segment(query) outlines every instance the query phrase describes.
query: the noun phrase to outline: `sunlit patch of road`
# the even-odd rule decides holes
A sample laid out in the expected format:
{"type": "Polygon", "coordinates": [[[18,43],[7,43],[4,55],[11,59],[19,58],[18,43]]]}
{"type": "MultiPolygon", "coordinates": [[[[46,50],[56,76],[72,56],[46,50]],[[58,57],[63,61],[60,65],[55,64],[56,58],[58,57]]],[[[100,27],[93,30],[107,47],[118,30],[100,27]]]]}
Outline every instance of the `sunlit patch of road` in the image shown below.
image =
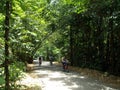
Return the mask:
{"type": "Polygon", "coordinates": [[[31,76],[31,77],[25,80],[26,82],[30,81],[29,85],[36,84],[37,86],[41,86],[42,90],[120,90],[120,89],[116,89],[102,83],[96,80],[89,78],[85,76],[83,76],[78,73],[71,71],[69,73],[67,72],[63,72],[61,67],[57,66],[53,64],[53,66],[50,66],[50,63],[44,61],[40,67],[37,60],[34,61],[35,65],[34,70],[28,74],[31,76]]]}
{"type": "MultiPolygon", "coordinates": [[[[37,63],[36,63],[36,67],[39,69],[33,71],[33,73],[37,73],[37,77],[35,78],[40,78],[41,83],[42,81],[41,85],[43,90],[118,90],[113,88],[112,88],[101,83],[96,80],[92,79],[89,78],[81,75],[75,72],[72,72],[72,71],[68,73],[67,72],[63,72],[61,67],[55,66],[56,65],[50,66],[49,62],[43,62],[43,64],[39,67],[37,67],[38,66],[37,63]]],[[[34,61],[36,62],[37,62],[38,61],[34,61]]]]}

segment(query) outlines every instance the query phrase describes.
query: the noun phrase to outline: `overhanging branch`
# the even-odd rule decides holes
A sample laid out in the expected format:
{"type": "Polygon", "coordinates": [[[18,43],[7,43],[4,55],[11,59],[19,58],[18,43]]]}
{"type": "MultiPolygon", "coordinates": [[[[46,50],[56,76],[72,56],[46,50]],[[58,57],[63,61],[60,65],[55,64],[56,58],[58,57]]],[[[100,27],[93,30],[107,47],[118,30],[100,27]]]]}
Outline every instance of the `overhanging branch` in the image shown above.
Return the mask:
{"type": "Polygon", "coordinates": [[[3,68],[5,66],[4,63],[2,64],[0,64],[0,68],[3,68]]]}
{"type": "Polygon", "coordinates": [[[32,54],[33,56],[35,53],[40,47],[45,40],[49,38],[49,36],[53,34],[55,32],[51,32],[47,35],[46,35],[36,47],[33,51],[32,54]]]}

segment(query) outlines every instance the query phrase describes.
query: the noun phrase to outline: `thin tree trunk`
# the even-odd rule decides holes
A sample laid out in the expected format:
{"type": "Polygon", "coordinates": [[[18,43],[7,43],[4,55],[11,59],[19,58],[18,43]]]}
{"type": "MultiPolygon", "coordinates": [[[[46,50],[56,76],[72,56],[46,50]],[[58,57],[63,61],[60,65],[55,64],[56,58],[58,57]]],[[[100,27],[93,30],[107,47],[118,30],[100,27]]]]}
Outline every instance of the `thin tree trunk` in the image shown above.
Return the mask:
{"type": "MultiPolygon", "coordinates": [[[[103,38],[99,38],[98,41],[98,54],[99,60],[99,64],[101,64],[100,69],[102,70],[106,69],[104,67],[104,42],[103,44],[104,41],[104,36],[102,36],[103,38]]],[[[102,32],[103,32],[102,27],[103,18],[104,17],[100,16],[98,22],[98,36],[100,37],[102,32]]]]}
{"type": "Polygon", "coordinates": [[[10,1],[8,0],[6,2],[6,7],[5,11],[6,9],[5,23],[5,90],[10,90],[9,79],[9,32],[10,22],[9,24],[10,16],[10,1]]]}
{"type": "MultiPolygon", "coordinates": [[[[109,70],[107,70],[111,73],[113,73],[113,70],[114,66],[113,68],[114,60],[114,50],[112,49],[114,49],[113,45],[114,41],[113,28],[113,19],[112,17],[109,21],[109,33],[110,31],[109,38],[109,56],[110,54],[109,59],[109,70]]],[[[113,12],[113,8],[111,8],[110,11],[110,16],[112,16],[113,12]]]]}
{"type": "Polygon", "coordinates": [[[74,65],[73,58],[73,31],[71,26],[70,31],[70,57],[71,65],[73,66],[74,65]]]}

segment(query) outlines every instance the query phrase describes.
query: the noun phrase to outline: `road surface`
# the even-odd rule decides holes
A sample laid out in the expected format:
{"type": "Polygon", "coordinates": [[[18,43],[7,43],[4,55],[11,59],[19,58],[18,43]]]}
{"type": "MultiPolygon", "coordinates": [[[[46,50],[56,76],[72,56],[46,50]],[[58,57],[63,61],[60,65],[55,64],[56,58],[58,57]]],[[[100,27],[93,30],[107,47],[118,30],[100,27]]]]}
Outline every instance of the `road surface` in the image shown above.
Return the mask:
{"type": "MultiPolygon", "coordinates": [[[[52,67],[49,62],[44,61],[41,66],[39,66],[38,61],[39,60],[34,60],[34,66],[33,71],[32,71],[28,74],[31,76],[29,81],[30,81],[29,85],[37,84],[35,85],[40,86],[41,86],[42,90],[120,90],[120,89],[116,89],[108,85],[104,84],[101,82],[94,79],[90,78],[86,76],[80,75],[79,73],[72,71],[68,72],[64,72],[60,66],[57,66],[53,64],[52,67]]],[[[39,89],[32,89],[35,90],[41,90],[39,89]]],[[[23,82],[24,84],[24,81],[23,82]]]]}

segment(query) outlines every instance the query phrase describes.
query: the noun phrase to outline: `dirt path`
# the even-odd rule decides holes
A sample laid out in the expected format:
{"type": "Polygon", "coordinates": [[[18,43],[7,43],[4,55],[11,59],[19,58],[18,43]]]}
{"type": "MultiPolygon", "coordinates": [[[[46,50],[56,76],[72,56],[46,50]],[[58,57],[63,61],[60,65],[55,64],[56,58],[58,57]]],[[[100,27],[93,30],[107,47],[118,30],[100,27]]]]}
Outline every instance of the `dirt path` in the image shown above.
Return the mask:
{"type": "MultiPolygon", "coordinates": [[[[55,65],[51,66],[50,66],[49,62],[43,62],[41,66],[40,67],[37,60],[35,60],[34,63],[35,63],[34,70],[29,73],[29,74],[32,78],[28,81],[32,81],[31,84],[29,82],[29,86],[30,85],[36,84],[37,86],[41,86],[42,90],[120,90],[120,89],[116,89],[111,87],[112,86],[106,85],[96,80],[89,78],[85,76],[83,76],[75,72],[71,71],[69,73],[67,72],[63,72],[61,67],[55,65]]],[[[41,90],[39,89],[32,89],[35,90],[41,90]]]]}

